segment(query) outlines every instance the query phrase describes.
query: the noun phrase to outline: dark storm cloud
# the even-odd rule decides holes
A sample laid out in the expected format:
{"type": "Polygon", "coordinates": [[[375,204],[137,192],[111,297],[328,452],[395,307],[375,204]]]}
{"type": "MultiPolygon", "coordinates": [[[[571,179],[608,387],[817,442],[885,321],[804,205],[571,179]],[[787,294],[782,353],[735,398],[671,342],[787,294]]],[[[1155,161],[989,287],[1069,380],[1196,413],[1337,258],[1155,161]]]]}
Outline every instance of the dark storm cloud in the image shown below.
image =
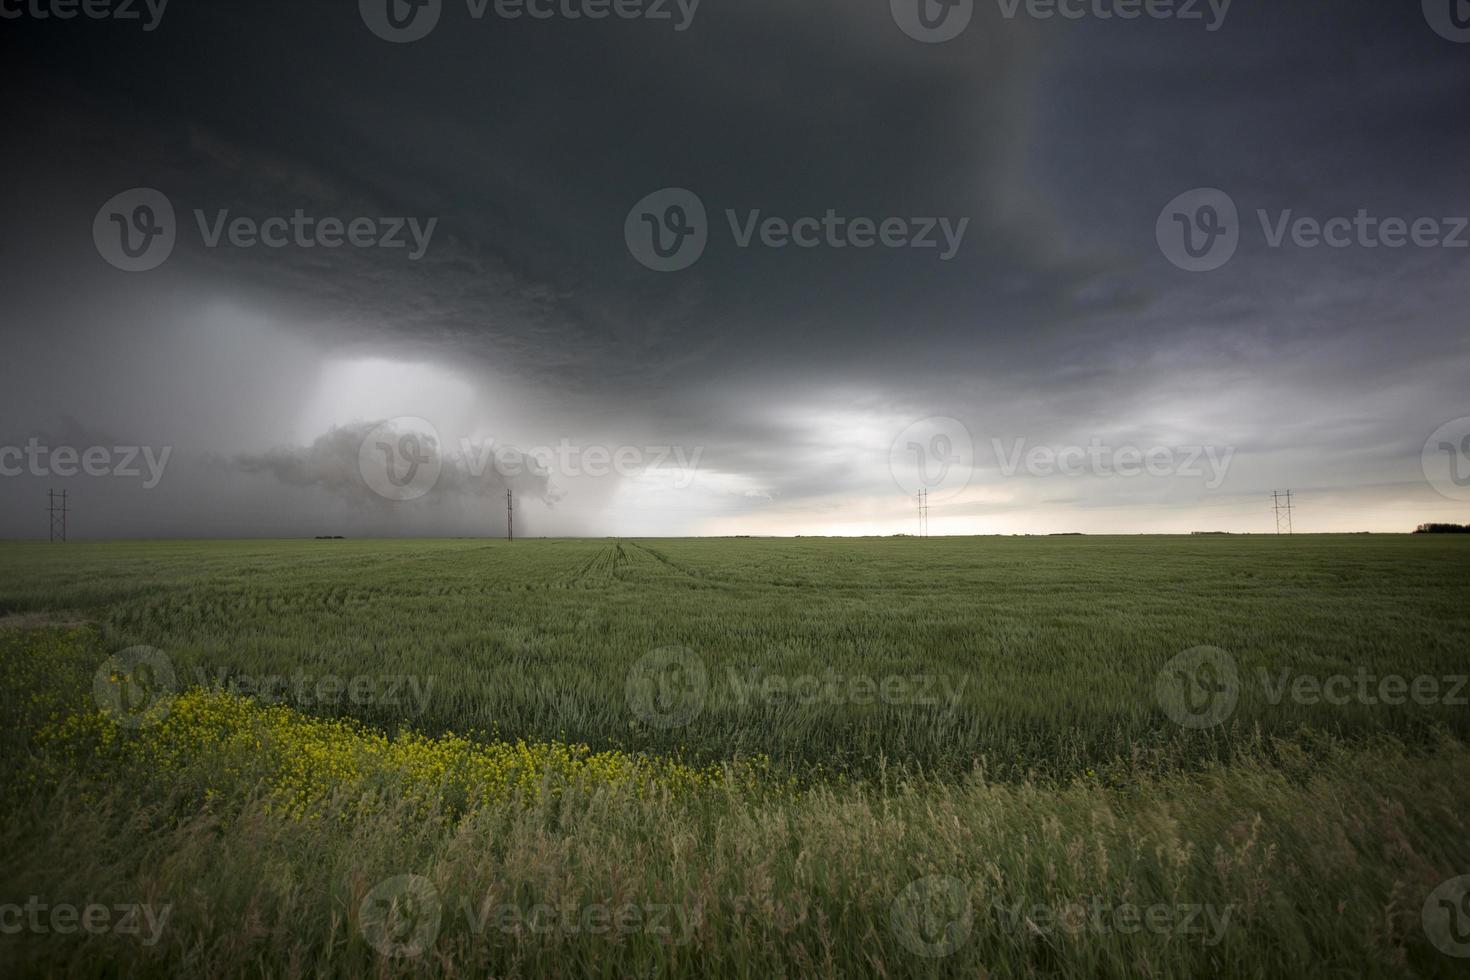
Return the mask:
{"type": "Polygon", "coordinates": [[[179,207],[184,247],[198,245],[190,209],[263,217],[299,206],[318,214],[388,213],[440,218],[440,238],[421,264],[384,254],[228,252],[201,256],[230,281],[294,288],[304,302],[362,336],[474,349],[563,374],[579,370],[555,340],[572,341],[600,379],[702,368],[709,360],[765,361],[758,348],[776,341],[805,359],[862,354],[906,343],[902,333],[936,336],[974,328],[968,304],[1004,305],[1072,274],[1059,268],[1044,205],[1028,196],[1023,174],[1034,31],[1023,25],[972,34],[947,51],[917,45],[897,31],[885,6],[830,3],[705,5],[697,28],[673,37],[641,25],[467,23],[406,47],[388,46],[364,30],[350,4],[178,10],[142,51],[98,40],[96,53],[112,97],[97,104],[87,126],[109,166],[168,186],[179,207]],[[933,255],[741,250],[730,240],[726,209],[765,216],[940,217],[970,221],[961,261],[941,265],[933,255]],[[662,186],[693,187],[708,203],[720,234],[702,263],[679,281],[652,275],[632,261],[622,242],[623,219],[635,201],[662,186]],[[918,308],[927,322],[895,330],[891,320],[918,308]],[[134,100],[146,100],[147,114],[133,117],[134,100]]]}
{"type": "MultiPolygon", "coordinates": [[[[308,382],[307,359],[350,353],[431,362],[517,380],[517,396],[560,435],[612,431],[705,447],[707,466],[742,479],[727,495],[756,502],[893,491],[880,457],[906,419],[952,414],[977,435],[1079,442],[1090,436],[1235,445],[1259,463],[1241,493],[1328,473],[1334,485],[1402,480],[1425,435],[1464,410],[1463,252],[1269,249],[1253,224],[1257,207],[1325,217],[1366,208],[1397,215],[1470,213],[1461,175],[1470,134],[1456,124],[1470,89],[1470,49],[1435,36],[1414,4],[1235,4],[1218,32],[1172,21],[1033,21],[979,2],[971,29],[949,44],[921,45],[900,32],[885,2],[703,2],[687,31],[642,21],[478,21],[449,1],[433,34],[413,44],[388,45],[364,27],[355,3],[209,5],[176,3],[147,35],[96,24],[14,23],[26,43],[5,121],[29,151],[8,160],[17,217],[4,241],[6,287],[22,357],[56,365],[22,317],[78,338],[92,368],[182,343],[193,386],[145,365],[133,393],[110,396],[106,407],[287,479],[311,470],[319,445],[263,455],[260,446],[282,444],[277,394],[308,382]],[[926,250],[738,248],[725,212],[766,217],[942,218],[969,222],[952,261],[926,250]],[[205,217],[398,217],[436,224],[421,259],[400,248],[206,247],[194,211],[205,217]],[[179,246],[162,269],[129,277],[99,264],[84,233],[102,200],[133,185],[164,189],[179,215],[179,246]],[[1238,202],[1247,229],[1236,259],[1212,274],[1186,274],[1165,261],[1152,237],[1160,208],[1190,187],[1221,187],[1238,202]],[[662,276],[639,265],[624,246],[623,224],[634,201],[667,186],[694,189],[710,211],[711,244],[693,268],[662,276]],[[227,394],[214,379],[228,374],[188,338],[191,297],[208,297],[285,326],[267,349],[233,352],[250,382],[227,394]]],[[[88,389],[22,379],[7,394],[7,415],[54,419],[88,389]]]]}

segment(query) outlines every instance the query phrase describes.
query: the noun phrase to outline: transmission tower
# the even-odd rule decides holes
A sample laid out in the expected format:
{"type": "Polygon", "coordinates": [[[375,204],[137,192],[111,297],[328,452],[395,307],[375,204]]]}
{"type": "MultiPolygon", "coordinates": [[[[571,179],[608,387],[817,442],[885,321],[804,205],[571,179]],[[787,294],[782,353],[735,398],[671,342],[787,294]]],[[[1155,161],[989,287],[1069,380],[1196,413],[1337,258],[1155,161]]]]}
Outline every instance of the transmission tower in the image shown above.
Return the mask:
{"type": "Polygon", "coordinates": [[[1273,491],[1273,509],[1275,513],[1277,534],[1293,534],[1292,514],[1293,510],[1293,491],[1287,490],[1285,491],[1273,491]]]}
{"type": "Polygon", "coordinates": [[[929,535],[929,509],[927,489],[923,489],[917,494],[919,513],[919,536],[926,539],[929,535]]]}
{"type": "Polygon", "coordinates": [[[507,541],[513,541],[513,512],[512,491],[508,489],[506,497],[507,541]]]}
{"type": "Polygon", "coordinates": [[[53,490],[48,490],[49,534],[49,541],[66,541],[66,519],[68,510],[67,491],[63,490],[58,494],[53,490]]]}

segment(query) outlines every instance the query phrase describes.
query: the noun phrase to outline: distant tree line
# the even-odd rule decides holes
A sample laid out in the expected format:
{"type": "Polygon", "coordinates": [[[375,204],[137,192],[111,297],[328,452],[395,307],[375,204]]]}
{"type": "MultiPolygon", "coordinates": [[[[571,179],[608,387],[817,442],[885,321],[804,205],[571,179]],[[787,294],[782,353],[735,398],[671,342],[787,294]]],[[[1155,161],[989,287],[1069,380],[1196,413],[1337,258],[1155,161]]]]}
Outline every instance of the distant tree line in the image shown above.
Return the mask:
{"type": "Polygon", "coordinates": [[[1458,524],[1444,523],[1429,523],[1419,525],[1414,533],[1419,534],[1448,533],[1470,533],[1470,526],[1458,524]]]}

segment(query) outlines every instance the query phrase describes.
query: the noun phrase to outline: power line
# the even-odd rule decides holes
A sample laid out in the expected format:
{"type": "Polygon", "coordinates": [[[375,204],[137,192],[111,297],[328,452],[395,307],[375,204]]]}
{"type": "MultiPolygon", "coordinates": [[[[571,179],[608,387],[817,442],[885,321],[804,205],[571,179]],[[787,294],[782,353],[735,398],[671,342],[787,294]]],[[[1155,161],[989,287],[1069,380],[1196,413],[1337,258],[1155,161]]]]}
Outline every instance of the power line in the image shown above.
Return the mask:
{"type": "Polygon", "coordinates": [[[1276,534],[1293,534],[1293,491],[1287,490],[1285,491],[1273,491],[1273,508],[1276,520],[1276,534]]]}
{"type": "Polygon", "coordinates": [[[919,536],[926,539],[929,535],[929,506],[928,502],[927,489],[922,489],[917,495],[919,510],[919,536]]]}
{"type": "Polygon", "coordinates": [[[49,540],[65,542],[67,533],[66,521],[68,511],[67,490],[61,491],[59,495],[53,490],[48,490],[49,540]]]}
{"type": "Polygon", "coordinates": [[[508,489],[506,496],[507,541],[513,541],[513,512],[512,491],[508,489]]]}

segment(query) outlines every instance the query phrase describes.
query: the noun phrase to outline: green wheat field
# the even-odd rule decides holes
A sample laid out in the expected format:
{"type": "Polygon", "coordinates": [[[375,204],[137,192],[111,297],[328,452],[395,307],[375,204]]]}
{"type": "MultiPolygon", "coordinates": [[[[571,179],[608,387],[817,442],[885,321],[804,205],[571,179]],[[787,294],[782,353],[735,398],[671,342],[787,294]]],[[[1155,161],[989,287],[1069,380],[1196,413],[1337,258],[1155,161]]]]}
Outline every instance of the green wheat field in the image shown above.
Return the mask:
{"type": "Polygon", "coordinates": [[[640,540],[0,543],[0,707],[5,749],[0,766],[0,974],[95,976],[896,977],[1464,976],[1470,961],[1470,542],[1451,536],[1303,536],[640,540]]]}

